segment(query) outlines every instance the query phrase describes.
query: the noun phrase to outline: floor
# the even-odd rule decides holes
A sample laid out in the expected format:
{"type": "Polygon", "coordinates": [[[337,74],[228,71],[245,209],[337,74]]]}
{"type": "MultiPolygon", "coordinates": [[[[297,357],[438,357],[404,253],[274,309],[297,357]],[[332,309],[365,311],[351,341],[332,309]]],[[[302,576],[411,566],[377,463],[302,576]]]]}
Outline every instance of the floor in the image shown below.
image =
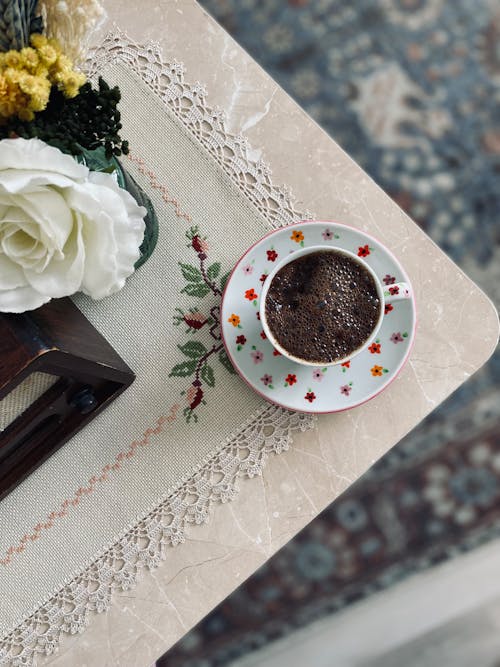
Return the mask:
{"type": "Polygon", "coordinates": [[[364,667],[500,667],[500,579],[497,574],[500,560],[500,539],[474,551],[419,575],[414,576],[391,588],[353,605],[344,611],[319,621],[305,629],[231,663],[232,667],[364,667]]]}

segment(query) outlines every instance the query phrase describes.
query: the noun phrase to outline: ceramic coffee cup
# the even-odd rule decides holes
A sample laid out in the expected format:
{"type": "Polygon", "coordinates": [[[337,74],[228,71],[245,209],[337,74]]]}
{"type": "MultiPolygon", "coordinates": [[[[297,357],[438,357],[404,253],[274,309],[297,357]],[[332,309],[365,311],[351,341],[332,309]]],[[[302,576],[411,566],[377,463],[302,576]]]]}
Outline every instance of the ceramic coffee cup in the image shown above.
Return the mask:
{"type": "Polygon", "coordinates": [[[260,320],[265,334],[273,346],[280,354],[296,363],[308,366],[316,366],[320,364],[324,366],[333,366],[351,360],[369,346],[376,338],[384,317],[385,305],[394,301],[411,298],[411,293],[409,285],[403,282],[384,287],[370,266],[360,257],[346,250],[328,245],[317,245],[296,251],[285,257],[277,264],[267,278],[263,286],[260,302],[260,320]],[[346,356],[329,362],[325,362],[320,360],[310,361],[303,359],[292,354],[277,341],[267,322],[266,311],[266,302],[269,289],[276,274],[286,265],[300,258],[318,252],[334,252],[348,257],[363,268],[371,277],[375,284],[380,305],[380,310],[378,319],[370,334],[359,347],[352,351],[346,356]]]}

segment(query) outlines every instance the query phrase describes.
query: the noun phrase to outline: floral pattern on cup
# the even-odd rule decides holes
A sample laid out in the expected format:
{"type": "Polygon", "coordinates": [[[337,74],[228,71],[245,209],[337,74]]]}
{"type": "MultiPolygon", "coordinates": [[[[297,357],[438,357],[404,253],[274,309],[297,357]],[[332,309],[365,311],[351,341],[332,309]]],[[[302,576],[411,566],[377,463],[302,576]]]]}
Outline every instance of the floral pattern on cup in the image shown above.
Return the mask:
{"type": "Polygon", "coordinates": [[[323,379],[324,375],[327,371],[327,370],[326,366],[325,368],[317,368],[312,371],[312,379],[316,381],[321,382],[323,379]]]}
{"type": "Polygon", "coordinates": [[[386,315],[395,309],[392,304],[388,303],[385,304],[385,305],[384,311],[384,315],[386,315]]]}
{"type": "Polygon", "coordinates": [[[278,254],[273,248],[270,249],[266,251],[267,256],[267,260],[271,262],[276,262],[274,261],[278,258],[278,254]]]}
{"type": "Polygon", "coordinates": [[[247,289],[245,292],[245,299],[246,299],[252,302],[254,306],[257,306],[257,303],[258,295],[252,287],[251,289],[247,289]]]}
{"type": "Polygon", "coordinates": [[[285,380],[285,387],[288,386],[292,386],[297,383],[297,378],[296,374],[289,373],[286,377],[285,380]]]}
{"type": "Polygon", "coordinates": [[[267,338],[266,334],[265,333],[263,329],[260,333],[260,338],[264,340],[268,339],[267,338]]]}
{"type": "Polygon", "coordinates": [[[368,351],[372,354],[380,354],[381,352],[381,345],[379,339],[376,340],[376,341],[371,344],[368,348],[368,351]]]}
{"type": "Polygon", "coordinates": [[[340,386],[340,393],[343,395],[348,397],[350,394],[352,390],[352,386],[353,384],[352,382],[348,382],[350,383],[340,386]]]}
{"type": "Polygon", "coordinates": [[[357,255],[362,258],[366,257],[371,254],[372,248],[367,244],[363,245],[365,246],[359,246],[358,249],[357,255]]]}
{"type": "Polygon", "coordinates": [[[265,387],[269,389],[274,389],[273,385],[272,384],[273,380],[272,376],[268,374],[264,374],[264,376],[260,378],[265,387]]]}
{"type": "Polygon", "coordinates": [[[400,332],[396,332],[391,335],[390,340],[391,342],[395,344],[399,343],[404,342],[404,339],[408,337],[408,333],[406,332],[402,333],[400,332]]]}
{"type": "Polygon", "coordinates": [[[242,350],[247,341],[246,337],[243,335],[238,335],[236,338],[236,342],[237,350],[240,351],[242,350]]]}
{"type": "Polygon", "coordinates": [[[290,239],[300,245],[300,247],[304,247],[304,235],[302,231],[298,230],[293,230],[290,239]]]}
{"type": "Polygon", "coordinates": [[[262,284],[263,284],[268,276],[268,274],[266,273],[262,273],[259,279],[262,284]]]}
{"type": "Polygon", "coordinates": [[[372,376],[377,377],[381,377],[384,373],[388,373],[390,371],[389,370],[383,367],[384,366],[374,365],[370,370],[372,376]]]}
{"type": "Polygon", "coordinates": [[[244,275],[250,275],[253,273],[254,269],[255,268],[251,265],[253,264],[246,264],[241,269],[244,275]]]}
{"type": "Polygon", "coordinates": [[[240,322],[241,321],[239,316],[233,313],[228,319],[228,322],[232,324],[233,327],[242,329],[240,322]]]}
{"type": "Polygon", "coordinates": [[[335,239],[339,239],[340,237],[339,235],[329,228],[327,228],[321,233],[323,240],[328,241],[335,239]]]}
{"type": "Polygon", "coordinates": [[[350,367],[350,360],[341,363],[342,372],[345,373],[350,367]]]}
{"type": "Polygon", "coordinates": [[[312,403],[317,398],[314,392],[309,388],[304,397],[304,399],[310,403],[312,403]]]}
{"type": "Polygon", "coordinates": [[[264,353],[256,348],[256,346],[252,346],[252,350],[253,350],[250,354],[253,360],[254,364],[259,364],[263,362],[264,358],[264,353]]]}
{"type": "Polygon", "coordinates": [[[386,274],[383,279],[383,283],[386,285],[390,285],[395,283],[396,281],[396,280],[395,276],[391,276],[390,274],[386,274]]]}

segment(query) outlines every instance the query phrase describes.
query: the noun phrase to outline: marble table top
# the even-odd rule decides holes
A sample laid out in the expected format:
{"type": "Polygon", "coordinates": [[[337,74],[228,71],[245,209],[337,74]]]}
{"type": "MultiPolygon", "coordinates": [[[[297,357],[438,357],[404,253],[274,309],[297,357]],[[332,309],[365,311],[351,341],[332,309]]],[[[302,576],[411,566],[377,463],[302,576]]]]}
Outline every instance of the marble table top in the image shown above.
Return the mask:
{"type": "Polygon", "coordinates": [[[406,215],[193,0],[144,1],[139,3],[105,0],[108,17],[104,32],[115,23],[137,42],[159,41],[167,59],[184,62],[187,80],[206,83],[209,104],[225,109],[229,131],[245,133],[254,148],[271,166],[275,183],[290,185],[300,208],[313,212],[318,219],[336,220],[364,228],[385,243],[399,257],[415,288],[419,318],[416,342],[406,367],[388,390],[358,409],[318,418],[316,431],[296,434],[292,451],[270,459],[261,478],[242,481],[239,495],[233,502],[215,507],[209,524],[192,528],[185,543],[169,551],[166,561],[155,572],[147,573],[134,590],[115,594],[111,610],[91,619],[91,625],[82,635],[64,638],[57,655],[41,659],[38,664],[58,666],[84,665],[143,667],[153,662],[349,486],[487,360],[498,341],[498,316],[490,300],[406,215]]]}

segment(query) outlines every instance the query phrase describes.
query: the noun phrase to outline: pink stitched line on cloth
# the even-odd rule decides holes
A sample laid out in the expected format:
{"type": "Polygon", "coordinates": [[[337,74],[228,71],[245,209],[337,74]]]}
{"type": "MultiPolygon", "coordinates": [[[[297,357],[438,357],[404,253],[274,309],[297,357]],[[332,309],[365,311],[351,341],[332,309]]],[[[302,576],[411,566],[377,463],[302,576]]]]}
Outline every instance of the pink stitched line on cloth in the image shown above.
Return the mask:
{"type": "Polygon", "coordinates": [[[149,178],[151,187],[160,191],[163,200],[168,204],[173,204],[175,208],[175,212],[177,217],[185,219],[187,222],[191,223],[192,219],[190,215],[182,211],[179,203],[175,198],[171,197],[167,187],[165,185],[161,185],[158,181],[156,175],[153,171],[147,169],[145,162],[142,158],[129,153],[128,158],[133,162],[137,164],[140,172],[149,178]]]}
{"type": "Polygon", "coordinates": [[[109,480],[109,473],[118,471],[122,466],[122,461],[133,457],[139,447],[149,446],[151,436],[161,433],[165,424],[175,421],[180,405],[175,403],[171,408],[168,415],[163,415],[158,418],[154,427],[146,429],[141,440],[135,440],[130,443],[128,450],[118,453],[114,463],[105,465],[98,475],[91,477],[88,481],[88,486],[78,488],[72,498],[65,499],[61,504],[58,510],[51,512],[46,518],[46,522],[41,522],[34,526],[31,534],[27,533],[20,539],[17,546],[10,546],[7,550],[4,558],[0,560],[0,565],[7,566],[12,561],[13,556],[24,551],[28,543],[36,541],[44,530],[49,530],[57,520],[66,516],[71,506],[77,506],[82,496],[93,493],[99,483],[104,483],[109,480]]]}

